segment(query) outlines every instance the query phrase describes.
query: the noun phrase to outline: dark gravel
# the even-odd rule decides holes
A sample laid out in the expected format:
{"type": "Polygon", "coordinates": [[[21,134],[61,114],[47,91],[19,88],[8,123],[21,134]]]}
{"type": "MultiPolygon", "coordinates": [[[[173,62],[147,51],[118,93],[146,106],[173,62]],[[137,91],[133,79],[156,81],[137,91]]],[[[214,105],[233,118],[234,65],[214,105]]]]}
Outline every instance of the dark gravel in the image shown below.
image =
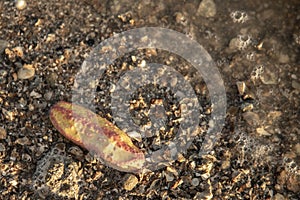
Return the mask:
{"type": "MultiPolygon", "coordinates": [[[[181,199],[300,199],[300,112],[299,108],[300,80],[300,6],[299,0],[279,1],[245,1],[197,0],[178,1],[172,0],[142,1],[53,0],[41,1],[26,0],[26,8],[20,10],[12,0],[1,0],[0,5],[0,199],[181,199]],[[102,164],[85,150],[64,138],[52,125],[48,116],[50,107],[60,100],[71,101],[74,78],[84,60],[98,43],[116,34],[136,27],[155,26],[169,28],[188,35],[202,45],[215,61],[224,81],[227,97],[227,109],[226,122],[220,138],[210,154],[198,156],[209,121],[211,107],[205,83],[201,78],[194,76],[194,69],[182,58],[160,50],[137,50],[117,60],[99,79],[95,101],[95,112],[113,122],[110,104],[111,99],[109,89],[111,82],[116,82],[121,74],[140,65],[145,60],[149,62],[159,62],[173,67],[189,80],[203,109],[204,118],[200,122],[202,134],[197,137],[186,153],[182,155],[171,165],[156,171],[143,174],[131,174],[117,171],[102,164]]],[[[179,106],[173,93],[164,88],[149,85],[135,92],[132,97],[133,107],[130,112],[136,123],[143,126],[150,122],[147,113],[152,104],[163,101],[162,105],[167,113],[167,127],[161,131],[158,137],[163,142],[173,138],[172,133],[177,131],[179,106]]],[[[140,141],[134,141],[139,147],[154,150],[161,144],[154,137],[140,141]]]]}

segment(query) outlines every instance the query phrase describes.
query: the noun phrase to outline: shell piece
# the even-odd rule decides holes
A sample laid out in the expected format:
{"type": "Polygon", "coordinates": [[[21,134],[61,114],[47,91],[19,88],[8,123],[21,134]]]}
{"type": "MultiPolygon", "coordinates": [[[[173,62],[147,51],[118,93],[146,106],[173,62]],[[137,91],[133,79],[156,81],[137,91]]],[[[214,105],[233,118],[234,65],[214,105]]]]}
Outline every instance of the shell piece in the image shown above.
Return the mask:
{"type": "Polygon", "coordinates": [[[50,119],[55,128],[64,136],[78,145],[90,151],[100,157],[101,160],[107,165],[118,170],[128,172],[139,172],[142,168],[145,162],[145,157],[143,152],[133,144],[129,136],[113,124],[90,110],[81,106],[66,102],[60,101],[51,108],[50,113],[50,119]]]}

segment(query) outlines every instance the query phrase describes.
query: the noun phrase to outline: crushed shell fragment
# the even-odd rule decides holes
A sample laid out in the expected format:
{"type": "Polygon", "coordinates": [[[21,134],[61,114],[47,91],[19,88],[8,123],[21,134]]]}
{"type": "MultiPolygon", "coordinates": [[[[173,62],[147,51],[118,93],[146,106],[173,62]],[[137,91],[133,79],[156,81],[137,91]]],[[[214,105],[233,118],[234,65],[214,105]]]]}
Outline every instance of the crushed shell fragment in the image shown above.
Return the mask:
{"type": "Polygon", "coordinates": [[[64,136],[78,145],[90,151],[96,155],[107,165],[115,169],[127,172],[140,172],[145,162],[145,157],[143,152],[133,144],[129,136],[113,124],[90,110],[81,106],[66,102],[60,101],[51,108],[50,113],[50,119],[55,128],[64,136]]]}

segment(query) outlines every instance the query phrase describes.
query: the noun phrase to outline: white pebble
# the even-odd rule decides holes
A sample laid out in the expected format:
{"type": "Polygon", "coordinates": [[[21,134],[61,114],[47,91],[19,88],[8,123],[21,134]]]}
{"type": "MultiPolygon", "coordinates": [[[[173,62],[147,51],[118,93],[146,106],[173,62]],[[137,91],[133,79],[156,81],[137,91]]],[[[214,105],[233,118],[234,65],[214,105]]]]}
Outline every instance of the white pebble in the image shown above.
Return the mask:
{"type": "Polygon", "coordinates": [[[26,8],[27,4],[25,0],[16,0],[16,1],[15,5],[18,10],[22,10],[26,8]]]}

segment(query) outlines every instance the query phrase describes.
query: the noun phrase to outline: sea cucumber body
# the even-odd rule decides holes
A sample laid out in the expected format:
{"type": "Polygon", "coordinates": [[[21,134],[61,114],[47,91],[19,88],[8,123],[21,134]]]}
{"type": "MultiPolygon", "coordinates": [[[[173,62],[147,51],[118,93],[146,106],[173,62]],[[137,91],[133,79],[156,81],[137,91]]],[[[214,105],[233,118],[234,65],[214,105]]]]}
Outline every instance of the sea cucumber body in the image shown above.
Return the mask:
{"type": "Polygon", "coordinates": [[[78,145],[88,150],[97,156],[107,165],[118,170],[128,172],[139,172],[142,168],[145,162],[145,157],[143,152],[133,144],[129,136],[112,123],[88,109],[81,106],[66,102],[60,101],[51,108],[50,113],[50,119],[55,128],[64,136],[78,145]]]}

